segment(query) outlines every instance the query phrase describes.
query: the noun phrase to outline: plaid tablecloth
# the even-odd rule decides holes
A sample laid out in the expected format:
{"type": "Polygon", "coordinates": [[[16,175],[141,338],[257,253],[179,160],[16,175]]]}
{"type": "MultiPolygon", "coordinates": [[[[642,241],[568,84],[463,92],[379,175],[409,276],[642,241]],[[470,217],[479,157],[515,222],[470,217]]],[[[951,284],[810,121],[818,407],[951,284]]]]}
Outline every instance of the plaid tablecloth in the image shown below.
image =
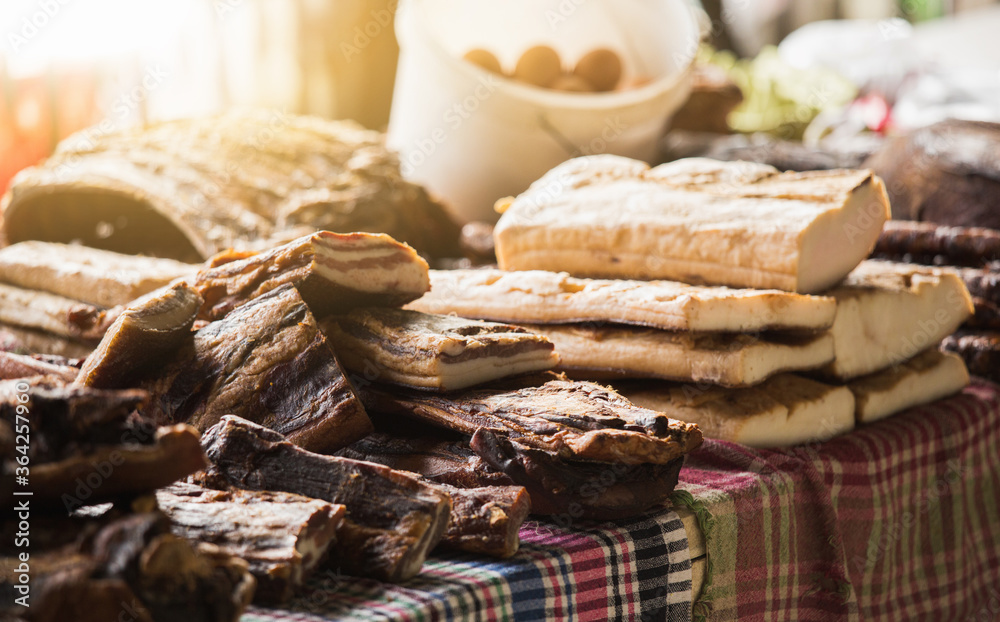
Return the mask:
{"type": "Polygon", "coordinates": [[[1000,619],[1000,387],[976,380],[962,394],[862,428],[830,442],[780,451],[756,451],[731,443],[709,442],[687,460],[674,501],[696,509],[705,534],[708,559],[705,588],[694,610],[696,619],[723,620],[917,620],[986,622],[1000,619]]]}
{"type": "Polygon", "coordinates": [[[612,523],[578,524],[569,529],[541,521],[527,521],[521,531],[521,551],[508,560],[492,560],[460,554],[434,556],[426,563],[420,575],[404,585],[391,585],[328,573],[314,578],[303,595],[281,610],[252,608],[240,622],[355,620],[361,621],[512,620],[689,620],[691,604],[691,564],[685,530],[674,511],[662,511],[643,518],[612,523]]]}
{"type": "MultiPolygon", "coordinates": [[[[705,584],[693,610],[695,620],[917,620],[986,622],[1000,619],[1000,388],[978,380],[958,396],[909,411],[828,442],[777,451],[753,450],[736,444],[709,441],[689,458],[673,501],[695,510],[708,547],[705,584]]],[[[499,561],[460,555],[436,555],[417,579],[400,587],[328,573],[313,580],[306,593],[285,610],[251,609],[242,622],[349,620],[686,620],[690,613],[691,566],[687,539],[676,513],[667,510],[637,520],[562,528],[546,522],[528,522],[522,531],[523,549],[512,559],[499,561]]]]}

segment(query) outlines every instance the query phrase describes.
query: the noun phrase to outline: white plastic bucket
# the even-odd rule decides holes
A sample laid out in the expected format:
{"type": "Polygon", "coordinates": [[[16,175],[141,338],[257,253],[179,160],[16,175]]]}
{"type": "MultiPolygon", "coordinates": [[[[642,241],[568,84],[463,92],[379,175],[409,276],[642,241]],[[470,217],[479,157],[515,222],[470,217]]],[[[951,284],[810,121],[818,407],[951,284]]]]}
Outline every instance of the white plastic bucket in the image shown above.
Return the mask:
{"type": "Polygon", "coordinates": [[[685,0],[401,0],[397,14],[396,31],[401,48],[387,138],[389,146],[399,152],[404,176],[425,186],[450,206],[455,215],[468,220],[496,220],[493,205],[498,198],[518,193],[556,164],[576,155],[610,153],[646,160],[655,158],[658,141],[671,115],[685,102],[690,90],[690,65],[701,37],[696,18],[685,0]],[[580,94],[538,88],[495,75],[461,59],[468,50],[481,47],[494,53],[508,72],[527,48],[541,44],[554,47],[568,67],[588,51],[603,47],[615,50],[623,60],[623,83],[636,76],[651,79],[643,86],[629,90],[580,94]]]}

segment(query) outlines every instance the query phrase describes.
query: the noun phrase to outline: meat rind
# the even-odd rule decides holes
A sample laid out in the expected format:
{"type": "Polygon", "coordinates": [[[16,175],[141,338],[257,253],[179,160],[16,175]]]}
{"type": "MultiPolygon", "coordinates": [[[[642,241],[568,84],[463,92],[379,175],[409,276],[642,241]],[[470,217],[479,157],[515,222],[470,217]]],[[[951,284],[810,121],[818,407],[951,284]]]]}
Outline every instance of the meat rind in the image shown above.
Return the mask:
{"type": "Polygon", "coordinates": [[[169,284],[176,279],[196,273],[199,266],[166,259],[118,253],[83,246],[29,240],[0,249],[0,281],[29,290],[42,291],[101,307],[125,305],[139,297],[169,284]]]}

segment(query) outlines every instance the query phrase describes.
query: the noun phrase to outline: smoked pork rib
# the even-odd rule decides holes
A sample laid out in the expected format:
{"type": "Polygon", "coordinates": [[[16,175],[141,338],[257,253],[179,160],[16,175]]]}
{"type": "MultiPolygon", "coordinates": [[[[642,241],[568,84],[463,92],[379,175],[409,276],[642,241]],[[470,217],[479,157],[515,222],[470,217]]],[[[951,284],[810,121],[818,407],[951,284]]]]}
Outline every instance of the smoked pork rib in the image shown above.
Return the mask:
{"type": "Polygon", "coordinates": [[[517,445],[541,450],[564,459],[607,461],[633,465],[646,463],[667,464],[701,445],[702,436],[697,426],[674,420],[660,413],[636,407],[620,395],[598,384],[568,380],[556,374],[544,374],[539,378],[527,378],[497,383],[488,387],[444,395],[437,395],[376,385],[360,388],[360,394],[367,408],[373,411],[412,417],[469,435],[485,428],[517,445]]]}
{"type": "Polygon", "coordinates": [[[216,545],[225,552],[245,560],[257,581],[254,601],[262,603],[278,603],[288,600],[325,558],[328,549],[334,541],[345,511],[343,506],[288,493],[238,490],[219,491],[179,482],[156,492],[157,505],[171,520],[171,532],[188,540],[216,545]]]}
{"type": "Polygon", "coordinates": [[[387,235],[362,233],[340,234],[322,231],[293,241],[266,252],[212,266],[200,272],[194,280],[194,286],[204,298],[205,303],[200,318],[208,320],[220,319],[235,307],[287,283],[294,283],[312,311],[319,317],[332,313],[342,313],[361,306],[400,306],[419,297],[429,290],[428,264],[410,246],[398,242],[387,235]]]}
{"type": "Polygon", "coordinates": [[[155,291],[135,301],[125,308],[108,330],[96,349],[85,361],[76,380],[77,384],[98,388],[128,388],[144,373],[160,367],[178,349],[192,338],[191,329],[202,300],[194,289],[182,283],[155,291]]]}
{"type": "Polygon", "coordinates": [[[275,490],[303,495],[346,506],[345,518],[338,531],[332,557],[344,572],[389,581],[402,581],[417,575],[430,550],[439,542],[446,529],[451,505],[448,495],[412,475],[375,464],[309,452],[288,442],[278,433],[237,417],[227,416],[204,434],[203,445],[213,465],[204,481],[214,486],[222,480],[235,487],[256,490],[275,490]]]}
{"type": "Polygon", "coordinates": [[[505,377],[551,369],[559,360],[552,344],[546,338],[515,326],[391,308],[365,308],[323,321],[321,325],[345,366],[354,372],[366,375],[376,374],[380,381],[420,388],[447,391],[461,389],[505,377]]]}
{"type": "Polygon", "coordinates": [[[187,422],[204,432],[227,414],[234,414],[268,427],[286,436],[288,440],[310,450],[328,452],[347,445],[371,431],[371,424],[362,406],[308,308],[294,287],[286,284],[258,297],[198,331],[190,345],[180,350],[165,369],[156,371],[142,386],[151,392],[149,415],[160,423],[187,422]]]}
{"type": "Polygon", "coordinates": [[[443,545],[469,552],[507,558],[517,552],[519,545],[519,530],[531,509],[531,502],[526,490],[502,474],[492,471],[468,446],[429,439],[405,439],[376,433],[337,453],[341,456],[384,465],[397,470],[405,470],[420,474],[448,493],[453,501],[449,525],[442,541],[443,545]]]}

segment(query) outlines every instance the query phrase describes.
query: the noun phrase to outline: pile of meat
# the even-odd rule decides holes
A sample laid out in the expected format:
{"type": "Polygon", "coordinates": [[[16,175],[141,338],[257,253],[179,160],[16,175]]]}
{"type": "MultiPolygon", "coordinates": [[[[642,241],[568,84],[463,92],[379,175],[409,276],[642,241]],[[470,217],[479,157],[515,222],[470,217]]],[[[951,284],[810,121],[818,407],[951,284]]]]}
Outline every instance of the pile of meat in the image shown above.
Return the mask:
{"type": "MultiPolygon", "coordinates": [[[[388,581],[404,581],[416,575],[430,552],[439,546],[503,558],[517,552],[519,528],[530,512],[568,520],[626,517],[658,506],[673,490],[684,455],[702,442],[697,427],[636,406],[607,388],[550,372],[559,361],[549,340],[514,326],[400,310],[430,289],[427,263],[411,248],[384,235],[318,232],[258,254],[226,252],[106,314],[100,341],[84,359],[10,351],[0,353],[4,487],[14,487],[19,426],[30,427],[30,483],[41,533],[32,545],[33,607],[24,609],[5,601],[5,613],[29,620],[104,620],[122,602],[134,603],[135,620],[235,620],[248,602],[279,603],[293,596],[313,572],[321,568],[388,581]]],[[[74,249],[31,243],[38,257],[60,257],[59,262],[36,261],[40,276],[24,287],[64,288],[74,249]]],[[[101,259],[121,264],[77,292],[111,289],[124,273],[149,276],[142,259],[107,254],[101,259]]],[[[16,549],[4,549],[3,592],[13,590],[16,549]]]]}

